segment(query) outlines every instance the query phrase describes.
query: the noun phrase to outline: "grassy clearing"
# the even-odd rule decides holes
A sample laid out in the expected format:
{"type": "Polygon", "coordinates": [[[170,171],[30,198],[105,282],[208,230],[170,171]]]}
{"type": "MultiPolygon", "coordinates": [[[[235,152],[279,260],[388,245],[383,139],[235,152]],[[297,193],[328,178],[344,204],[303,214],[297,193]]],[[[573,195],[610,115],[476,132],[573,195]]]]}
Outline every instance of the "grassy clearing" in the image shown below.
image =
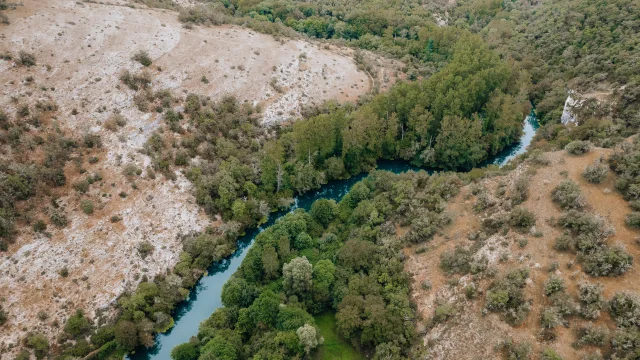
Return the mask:
{"type": "Polygon", "coordinates": [[[315,321],[320,330],[321,335],[324,337],[324,344],[318,347],[318,350],[313,354],[313,359],[318,360],[330,359],[341,360],[363,360],[366,358],[350,345],[350,343],[337,334],[335,313],[326,313],[315,317],[315,321]]]}

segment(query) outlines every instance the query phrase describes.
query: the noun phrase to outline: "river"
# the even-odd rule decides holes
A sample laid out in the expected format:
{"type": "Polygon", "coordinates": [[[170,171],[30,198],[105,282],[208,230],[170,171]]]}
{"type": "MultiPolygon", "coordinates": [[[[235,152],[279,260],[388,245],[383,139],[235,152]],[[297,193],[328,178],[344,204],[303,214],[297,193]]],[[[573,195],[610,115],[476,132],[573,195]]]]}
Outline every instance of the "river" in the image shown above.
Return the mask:
{"type": "MultiPolygon", "coordinates": [[[[140,348],[128,358],[132,360],[170,360],[170,352],[175,346],[188,341],[191,336],[197,335],[199,324],[210,316],[221,305],[221,291],[224,284],[238,268],[253,242],[257,234],[271,225],[286,212],[280,212],[272,215],[269,221],[258,228],[249,231],[238,240],[237,249],[230,257],[214,263],[209,267],[207,275],[203,276],[191,291],[187,300],[178,305],[173,315],[176,324],[168,332],[157,335],[155,346],[147,349],[140,348]]],[[[355,183],[363,179],[368,174],[364,173],[349,179],[329,182],[321,188],[296,197],[294,204],[290,211],[300,207],[308,210],[313,202],[321,198],[340,200],[355,183]]],[[[520,141],[506,148],[484,164],[494,164],[502,166],[518,155],[524,153],[532,140],[538,127],[538,123],[532,113],[524,122],[523,134],[520,141]]],[[[377,169],[400,173],[410,170],[422,170],[403,161],[380,161],[377,169]]]]}

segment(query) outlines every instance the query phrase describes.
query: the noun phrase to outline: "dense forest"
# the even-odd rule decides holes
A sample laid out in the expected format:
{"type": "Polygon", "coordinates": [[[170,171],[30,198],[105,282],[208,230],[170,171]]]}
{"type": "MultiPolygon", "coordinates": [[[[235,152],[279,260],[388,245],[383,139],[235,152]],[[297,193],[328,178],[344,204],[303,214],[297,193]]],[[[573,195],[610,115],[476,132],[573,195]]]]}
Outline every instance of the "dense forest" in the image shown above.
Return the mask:
{"type": "Polygon", "coordinates": [[[259,235],[238,271],[224,286],[222,296],[223,306],[201,325],[197,340],[175,348],[171,356],[176,359],[210,359],[284,359],[301,358],[318,345],[319,336],[314,326],[314,316],[328,310],[337,311],[337,326],[342,335],[364,350],[369,349],[380,359],[406,354],[416,337],[415,316],[408,297],[409,281],[403,270],[402,240],[397,238],[394,223],[430,223],[429,229],[414,227],[423,241],[451,219],[444,212],[446,200],[456,194],[461,183],[454,175],[429,176],[425,172],[396,175],[385,172],[375,172],[354,187],[340,202],[322,199],[315,202],[309,212],[298,210],[285,216],[259,235]]]}

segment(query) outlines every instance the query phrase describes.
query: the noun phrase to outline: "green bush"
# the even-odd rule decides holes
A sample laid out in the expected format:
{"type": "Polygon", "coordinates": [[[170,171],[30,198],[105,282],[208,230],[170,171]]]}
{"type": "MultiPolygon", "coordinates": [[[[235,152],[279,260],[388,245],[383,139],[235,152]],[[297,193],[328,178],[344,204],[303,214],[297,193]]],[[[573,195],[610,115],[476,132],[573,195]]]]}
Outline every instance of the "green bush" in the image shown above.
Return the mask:
{"type": "Polygon", "coordinates": [[[26,349],[22,349],[18,354],[14,360],[29,360],[31,359],[31,355],[29,351],[26,349]]]}
{"type": "Polygon", "coordinates": [[[8,318],[8,313],[5,311],[4,310],[0,304],[0,326],[4,325],[6,322],[8,318]]]}
{"type": "Polygon", "coordinates": [[[543,329],[552,329],[562,324],[563,322],[562,316],[559,313],[555,307],[551,307],[543,310],[542,314],[541,312],[540,322],[543,329]]]}
{"type": "Polygon", "coordinates": [[[486,308],[491,311],[501,312],[510,323],[515,324],[521,323],[526,317],[530,309],[529,301],[525,299],[524,290],[529,273],[527,269],[512,270],[507,275],[496,281],[490,287],[486,294],[486,308]]]}
{"type": "Polygon", "coordinates": [[[449,318],[455,315],[456,311],[454,307],[450,303],[446,303],[437,306],[434,313],[433,322],[438,323],[444,322],[445,321],[449,318]]]}
{"type": "Polygon", "coordinates": [[[599,347],[603,347],[609,334],[608,328],[604,327],[600,327],[589,325],[578,328],[576,336],[577,335],[578,340],[577,343],[578,346],[590,345],[599,347]]]}
{"type": "Polygon", "coordinates": [[[86,199],[81,201],[81,205],[82,210],[85,214],[89,215],[93,214],[94,210],[94,206],[93,201],[86,199]]]}
{"type": "Polygon", "coordinates": [[[91,325],[89,321],[84,315],[83,311],[80,309],[78,309],[75,314],[68,319],[64,327],[64,331],[69,334],[75,338],[88,333],[91,328],[91,325]]]}
{"type": "Polygon", "coordinates": [[[152,60],[149,55],[147,51],[143,50],[139,50],[139,51],[135,53],[132,57],[132,60],[136,61],[143,65],[143,66],[148,67],[152,64],[152,60]]]}
{"type": "Polygon", "coordinates": [[[511,212],[509,217],[509,221],[510,225],[516,228],[521,229],[528,229],[535,225],[536,221],[535,216],[532,212],[524,208],[520,207],[515,207],[511,212]]]}
{"type": "Polygon", "coordinates": [[[553,275],[545,282],[544,287],[544,291],[546,296],[550,296],[555,293],[560,292],[564,292],[566,288],[565,284],[563,279],[554,275],[553,275]]]}
{"type": "Polygon", "coordinates": [[[610,247],[606,246],[601,246],[594,250],[581,255],[580,258],[584,271],[588,274],[594,276],[618,276],[624,274],[627,270],[631,268],[633,260],[632,256],[624,251],[624,249],[619,246],[610,247]]]}
{"type": "Polygon", "coordinates": [[[33,224],[33,228],[34,232],[36,232],[41,233],[45,231],[47,227],[47,224],[42,220],[38,220],[33,224]]]}
{"type": "Polygon", "coordinates": [[[137,74],[133,74],[126,69],[122,74],[119,79],[132,90],[147,89],[150,85],[152,81],[150,73],[145,70],[137,74]]]}
{"type": "Polygon", "coordinates": [[[626,225],[630,227],[636,228],[640,228],[640,212],[632,212],[626,216],[625,221],[626,225]]]}
{"type": "Polygon", "coordinates": [[[89,190],[90,184],[88,180],[87,179],[83,179],[74,183],[73,186],[75,190],[81,193],[85,193],[89,190]]]}
{"type": "Polygon", "coordinates": [[[541,358],[539,359],[544,360],[562,360],[562,359],[557,353],[554,349],[550,348],[546,348],[542,351],[541,358]]]}
{"type": "Polygon", "coordinates": [[[640,327],[640,299],[639,295],[621,292],[615,294],[608,304],[610,314],[618,326],[623,328],[640,327]]]}
{"type": "Polygon", "coordinates": [[[508,360],[529,360],[532,348],[530,343],[526,342],[516,343],[511,338],[500,343],[497,347],[497,351],[502,351],[505,359],[508,360]]]}
{"type": "Polygon", "coordinates": [[[37,359],[41,359],[45,357],[49,351],[49,341],[44,335],[40,334],[31,334],[27,336],[26,344],[29,348],[33,349],[35,355],[37,359]]]}
{"type": "Polygon", "coordinates": [[[586,201],[582,195],[580,188],[577,184],[570,180],[564,180],[551,192],[552,200],[558,204],[561,208],[566,209],[583,209],[586,205],[586,201]]]}
{"type": "Polygon", "coordinates": [[[140,256],[144,259],[148,256],[152,254],[155,248],[153,244],[147,240],[144,241],[138,244],[137,249],[140,256]]]}
{"type": "Polygon", "coordinates": [[[518,177],[514,183],[513,190],[511,197],[511,199],[514,205],[517,205],[522,203],[528,198],[529,188],[530,177],[526,175],[521,175],[523,176],[518,177]]]}
{"type": "Polygon", "coordinates": [[[565,150],[570,154],[575,155],[581,155],[586,153],[590,150],[591,146],[591,143],[587,141],[576,140],[569,143],[565,146],[565,150]]]}
{"type": "Polygon", "coordinates": [[[58,227],[65,227],[68,223],[69,221],[64,213],[61,209],[51,209],[50,212],[50,219],[51,223],[58,227]]]}
{"type": "Polygon", "coordinates": [[[640,355],[640,330],[631,328],[627,328],[623,329],[618,329],[615,333],[611,340],[611,346],[614,354],[611,358],[618,359],[638,359],[640,355]]]}
{"type": "Polygon", "coordinates": [[[36,58],[34,54],[22,50],[20,51],[19,52],[19,63],[25,66],[30,67],[36,65],[36,58]]]}
{"type": "Polygon", "coordinates": [[[471,268],[472,254],[467,248],[461,247],[457,247],[452,251],[447,251],[443,252],[440,256],[440,268],[450,274],[458,273],[459,274],[466,274],[470,272],[471,268]]]}
{"type": "Polygon", "coordinates": [[[605,301],[603,295],[603,286],[598,284],[583,283],[578,284],[578,297],[582,304],[580,310],[580,314],[584,317],[592,320],[598,318],[601,310],[605,306],[605,301]]]}
{"type": "Polygon", "coordinates": [[[600,183],[607,179],[608,171],[608,167],[600,163],[600,161],[596,161],[596,163],[588,166],[586,168],[582,175],[588,181],[592,183],[600,183]]]}

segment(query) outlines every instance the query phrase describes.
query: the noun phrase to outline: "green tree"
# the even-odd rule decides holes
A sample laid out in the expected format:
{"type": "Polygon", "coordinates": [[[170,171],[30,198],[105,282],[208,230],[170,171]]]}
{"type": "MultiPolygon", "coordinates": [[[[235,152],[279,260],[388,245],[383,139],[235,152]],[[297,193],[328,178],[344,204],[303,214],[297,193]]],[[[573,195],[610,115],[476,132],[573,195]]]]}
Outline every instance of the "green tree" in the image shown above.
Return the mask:
{"type": "Polygon", "coordinates": [[[115,336],[115,340],[124,350],[129,351],[133,350],[139,343],[138,335],[136,326],[133,322],[125,320],[120,320],[116,325],[114,334],[115,336]]]}
{"type": "Polygon", "coordinates": [[[171,358],[174,360],[196,360],[198,357],[198,350],[193,344],[189,343],[184,343],[179,345],[172,349],[171,354],[171,358]]]}
{"type": "Polygon", "coordinates": [[[297,295],[302,297],[306,297],[311,289],[313,281],[312,278],[312,266],[306,257],[297,257],[293,259],[288,263],[283,265],[283,284],[285,291],[288,295],[297,295]]]}
{"type": "Polygon", "coordinates": [[[64,327],[64,331],[69,334],[75,337],[85,334],[90,330],[91,326],[89,321],[84,315],[83,311],[80,309],[78,309],[75,314],[68,319],[64,327]]]}
{"type": "Polygon", "coordinates": [[[310,211],[311,216],[319,223],[326,227],[330,222],[334,219],[337,206],[334,200],[323,199],[319,199],[312,204],[310,211]]]}
{"type": "Polygon", "coordinates": [[[244,278],[233,276],[223,286],[221,298],[224,305],[228,307],[233,306],[247,307],[252,303],[257,294],[254,286],[249,284],[244,278]]]}
{"type": "Polygon", "coordinates": [[[323,344],[324,340],[317,332],[315,328],[312,325],[306,324],[296,330],[300,343],[304,348],[305,352],[307,355],[320,344],[323,344]]]}
{"type": "Polygon", "coordinates": [[[272,279],[277,277],[279,268],[280,268],[280,263],[278,259],[278,255],[276,251],[273,246],[268,245],[263,248],[262,257],[262,262],[265,273],[265,277],[268,279],[272,279]]]}
{"type": "Polygon", "coordinates": [[[436,157],[438,164],[444,167],[452,169],[469,169],[475,166],[486,156],[486,152],[483,148],[482,144],[479,140],[482,135],[481,121],[477,118],[471,119],[462,118],[457,116],[445,116],[442,123],[440,132],[436,139],[435,150],[436,157]]]}

